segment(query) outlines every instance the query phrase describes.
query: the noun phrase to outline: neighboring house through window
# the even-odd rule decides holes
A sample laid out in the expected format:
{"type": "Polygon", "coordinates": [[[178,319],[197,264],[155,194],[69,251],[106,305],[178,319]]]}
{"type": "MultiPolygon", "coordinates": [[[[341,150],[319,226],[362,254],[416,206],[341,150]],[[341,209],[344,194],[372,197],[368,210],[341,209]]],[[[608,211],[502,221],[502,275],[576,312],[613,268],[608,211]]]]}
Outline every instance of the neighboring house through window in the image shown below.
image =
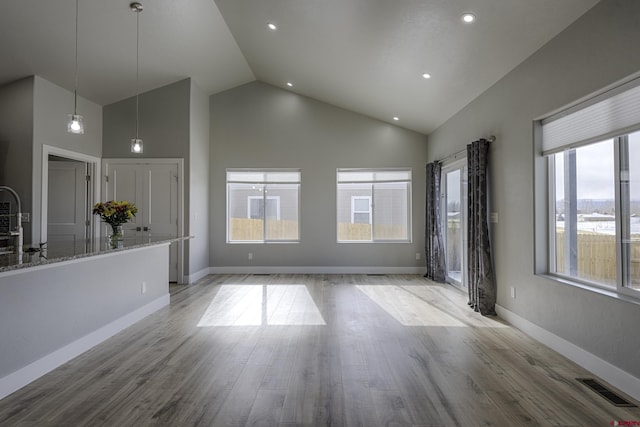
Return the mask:
{"type": "Polygon", "coordinates": [[[371,224],[371,196],[351,196],[351,224],[371,224]]]}
{"type": "Polygon", "coordinates": [[[280,218],[280,196],[268,196],[264,197],[258,196],[248,196],[248,207],[247,218],[254,219],[261,219],[263,218],[279,220],[280,218]]]}

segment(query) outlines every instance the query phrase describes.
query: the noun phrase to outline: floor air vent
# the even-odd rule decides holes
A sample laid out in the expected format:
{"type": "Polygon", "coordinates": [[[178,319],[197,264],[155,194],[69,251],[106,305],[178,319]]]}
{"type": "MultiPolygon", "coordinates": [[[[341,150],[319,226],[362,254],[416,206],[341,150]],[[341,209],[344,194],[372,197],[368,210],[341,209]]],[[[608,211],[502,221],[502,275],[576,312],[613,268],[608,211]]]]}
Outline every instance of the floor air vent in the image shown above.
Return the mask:
{"type": "Polygon", "coordinates": [[[575,378],[579,381],[606,399],[611,403],[616,406],[621,407],[636,407],[636,405],[628,401],[614,392],[610,390],[605,386],[600,383],[596,380],[591,378],[575,378]]]}

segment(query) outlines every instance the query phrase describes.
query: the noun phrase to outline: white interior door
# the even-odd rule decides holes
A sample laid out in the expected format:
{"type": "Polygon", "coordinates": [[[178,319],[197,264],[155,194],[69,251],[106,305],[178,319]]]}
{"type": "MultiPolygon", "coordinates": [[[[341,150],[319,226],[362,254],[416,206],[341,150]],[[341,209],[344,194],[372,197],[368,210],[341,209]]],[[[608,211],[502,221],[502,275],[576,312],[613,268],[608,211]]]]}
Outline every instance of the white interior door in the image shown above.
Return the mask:
{"type": "Polygon", "coordinates": [[[88,210],[87,199],[88,195],[87,164],[83,162],[71,160],[67,161],[49,161],[48,174],[48,215],[47,242],[64,240],[73,242],[86,240],[88,229],[88,210]]]}
{"type": "MultiPolygon", "coordinates": [[[[106,188],[104,195],[104,200],[109,200],[128,201],[134,203],[138,209],[138,212],[133,220],[123,225],[125,236],[131,233],[136,233],[137,228],[142,228],[143,223],[145,202],[143,192],[144,165],[130,164],[106,163],[105,171],[107,175],[106,188]]],[[[105,231],[107,226],[105,225],[105,231]]]]}
{"type": "MultiPolygon", "coordinates": [[[[134,163],[115,160],[105,160],[105,170],[107,179],[105,187],[105,194],[106,200],[126,200],[134,203],[138,209],[135,220],[124,225],[125,238],[132,233],[144,235],[152,233],[159,236],[179,236],[179,196],[180,168],[178,162],[172,163],[134,163]]],[[[174,242],[170,246],[169,273],[170,281],[175,282],[179,280],[179,242],[174,242]]]]}

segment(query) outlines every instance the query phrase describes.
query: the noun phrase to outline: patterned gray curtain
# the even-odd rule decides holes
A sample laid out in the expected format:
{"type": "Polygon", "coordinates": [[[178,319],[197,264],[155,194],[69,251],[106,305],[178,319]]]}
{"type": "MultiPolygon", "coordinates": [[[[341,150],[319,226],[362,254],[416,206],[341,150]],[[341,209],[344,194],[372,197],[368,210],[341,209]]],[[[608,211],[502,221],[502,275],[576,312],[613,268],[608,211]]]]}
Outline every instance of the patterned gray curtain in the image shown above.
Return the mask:
{"type": "Polygon", "coordinates": [[[495,315],[496,289],[494,278],[493,263],[489,237],[488,218],[487,171],[489,142],[484,138],[467,145],[468,179],[468,280],[469,304],[475,311],[479,311],[483,315],[495,315]]]}
{"type": "Polygon", "coordinates": [[[426,217],[425,240],[426,263],[427,271],[425,277],[438,282],[444,282],[446,275],[445,255],[441,228],[440,191],[441,165],[438,161],[426,165],[426,217]]]}

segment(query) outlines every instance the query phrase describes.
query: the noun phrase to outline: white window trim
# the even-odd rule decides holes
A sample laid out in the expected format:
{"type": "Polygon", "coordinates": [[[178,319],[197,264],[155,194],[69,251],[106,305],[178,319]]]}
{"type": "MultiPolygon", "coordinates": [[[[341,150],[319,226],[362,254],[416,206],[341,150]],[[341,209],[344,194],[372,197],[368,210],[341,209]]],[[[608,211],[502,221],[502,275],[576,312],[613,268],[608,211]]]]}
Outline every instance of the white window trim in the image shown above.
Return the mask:
{"type": "MultiPolygon", "coordinates": [[[[413,233],[412,213],[413,205],[413,173],[412,168],[336,168],[336,207],[339,203],[339,190],[340,184],[370,184],[372,187],[371,215],[370,216],[372,228],[372,238],[369,240],[340,240],[338,234],[338,227],[336,227],[336,243],[343,243],[412,243],[413,233]],[[374,212],[375,199],[373,196],[373,188],[376,183],[384,183],[387,182],[404,182],[408,183],[407,205],[407,239],[376,239],[374,229],[375,225],[374,212]],[[350,172],[373,173],[372,174],[390,172],[399,172],[406,173],[407,179],[375,180],[359,180],[349,181],[351,180],[340,181],[340,172],[350,172]]],[[[338,223],[338,213],[336,209],[336,226],[338,223]]],[[[356,196],[360,198],[366,196],[356,196]]],[[[353,214],[351,220],[353,224],[353,214]]]]}
{"type": "MultiPolygon", "coordinates": [[[[300,216],[301,210],[301,188],[302,174],[301,169],[285,168],[281,169],[273,168],[226,168],[226,205],[225,209],[226,223],[226,244],[276,244],[299,243],[301,234],[301,220],[300,216]],[[288,184],[297,185],[297,190],[298,194],[297,199],[298,226],[297,239],[285,240],[273,240],[267,239],[263,230],[263,238],[259,240],[232,240],[230,236],[229,202],[230,198],[229,184],[236,183],[249,184],[257,182],[254,180],[229,180],[229,174],[238,173],[245,173],[261,174],[263,178],[258,180],[257,184],[265,186],[272,184],[288,184]],[[280,181],[270,181],[266,179],[270,173],[293,173],[297,174],[297,181],[288,180],[280,181]]],[[[277,211],[278,219],[280,219],[280,203],[278,200],[278,207],[277,211]]],[[[250,217],[249,210],[246,218],[250,217]]]]}

